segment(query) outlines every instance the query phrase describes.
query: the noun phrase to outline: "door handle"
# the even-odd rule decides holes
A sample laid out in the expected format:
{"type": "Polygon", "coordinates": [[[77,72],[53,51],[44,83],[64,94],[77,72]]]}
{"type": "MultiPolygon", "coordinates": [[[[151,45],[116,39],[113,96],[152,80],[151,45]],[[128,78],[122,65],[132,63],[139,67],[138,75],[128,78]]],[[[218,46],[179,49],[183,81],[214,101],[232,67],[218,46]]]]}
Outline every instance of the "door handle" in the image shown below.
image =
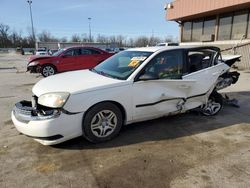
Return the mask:
{"type": "Polygon", "coordinates": [[[183,89],[187,89],[191,87],[192,86],[186,85],[180,85],[179,88],[183,89]]]}
{"type": "Polygon", "coordinates": [[[214,76],[215,76],[219,74],[220,74],[220,72],[216,72],[211,74],[214,76]]]}

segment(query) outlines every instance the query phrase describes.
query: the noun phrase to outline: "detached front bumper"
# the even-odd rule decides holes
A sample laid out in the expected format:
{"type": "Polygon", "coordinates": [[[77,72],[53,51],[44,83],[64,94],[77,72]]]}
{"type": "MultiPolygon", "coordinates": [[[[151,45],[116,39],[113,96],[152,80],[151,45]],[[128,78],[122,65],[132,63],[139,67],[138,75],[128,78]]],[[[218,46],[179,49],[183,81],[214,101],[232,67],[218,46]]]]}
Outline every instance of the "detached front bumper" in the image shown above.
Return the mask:
{"type": "Polygon", "coordinates": [[[33,66],[27,66],[27,71],[29,71],[31,73],[40,73],[41,71],[41,66],[39,65],[35,65],[33,66]]]}
{"type": "Polygon", "coordinates": [[[13,109],[11,114],[12,120],[17,130],[25,135],[33,138],[37,141],[44,145],[51,145],[60,143],[65,141],[82,135],[82,121],[83,113],[71,114],[66,114],[63,110],[59,109],[41,109],[37,110],[37,108],[32,107],[32,103],[28,101],[22,101],[17,103],[13,109]]]}

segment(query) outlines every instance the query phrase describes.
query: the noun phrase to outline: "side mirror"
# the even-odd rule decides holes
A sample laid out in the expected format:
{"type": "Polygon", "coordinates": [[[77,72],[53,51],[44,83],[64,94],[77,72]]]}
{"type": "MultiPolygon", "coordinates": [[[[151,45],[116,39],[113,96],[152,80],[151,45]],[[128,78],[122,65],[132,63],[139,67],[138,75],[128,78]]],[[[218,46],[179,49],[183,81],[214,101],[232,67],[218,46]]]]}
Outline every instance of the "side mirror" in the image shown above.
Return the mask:
{"type": "Polygon", "coordinates": [[[140,81],[154,80],[157,80],[158,78],[159,77],[154,74],[146,73],[144,74],[143,74],[137,79],[140,81]]]}
{"type": "Polygon", "coordinates": [[[68,56],[63,54],[59,57],[64,58],[66,58],[68,56]]]}

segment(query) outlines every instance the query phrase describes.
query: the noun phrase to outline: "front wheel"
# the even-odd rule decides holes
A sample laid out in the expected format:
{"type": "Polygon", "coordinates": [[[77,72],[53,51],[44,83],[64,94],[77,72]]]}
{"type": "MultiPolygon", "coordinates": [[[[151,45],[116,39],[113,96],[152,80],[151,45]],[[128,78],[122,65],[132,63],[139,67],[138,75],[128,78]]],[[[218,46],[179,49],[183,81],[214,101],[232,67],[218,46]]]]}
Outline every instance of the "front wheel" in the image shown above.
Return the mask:
{"type": "Polygon", "coordinates": [[[46,77],[56,74],[56,68],[54,66],[50,65],[44,65],[43,67],[42,65],[41,74],[45,77],[46,77]]]}
{"type": "Polygon", "coordinates": [[[222,108],[223,104],[223,99],[222,95],[216,92],[213,92],[210,96],[206,105],[202,106],[201,111],[202,114],[206,116],[213,116],[217,114],[222,108]]]}
{"type": "Polygon", "coordinates": [[[83,120],[83,126],[82,124],[83,133],[84,137],[88,140],[93,143],[97,143],[107,141],[117,136],[122,126],[123,122],[122,114],[121,111],[115,104],[107,102],[105,102],[96,105],[89,110],[85,116],[83,120]]]}

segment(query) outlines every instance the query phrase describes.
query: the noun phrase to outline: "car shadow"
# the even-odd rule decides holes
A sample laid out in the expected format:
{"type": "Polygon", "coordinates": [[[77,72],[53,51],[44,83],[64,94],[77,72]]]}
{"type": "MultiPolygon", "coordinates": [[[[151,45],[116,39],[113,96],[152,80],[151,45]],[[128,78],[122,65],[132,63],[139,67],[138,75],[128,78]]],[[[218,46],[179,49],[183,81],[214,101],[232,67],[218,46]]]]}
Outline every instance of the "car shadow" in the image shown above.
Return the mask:
{"type": "Polygon", "coordinates": [[[250,92],[238,92],[236,93],[228,93],[226,94],[233,98],[237,98],[239,101],[240,108],[237,108],[230,105],[225,105],[224,107],[218,115],[209,117],[201,115],[199,112],[190,112],[178,115],[165,117],[153,120],[136,123],[128,125],[123,127],[119,135],[115,138],[107,142],[97,144],[93,144],[87,141],[83,137],[79,137],[63,143],[53,146],[51,146],[60,149],[78,150],[87,149],[98,149],[118,147],[123,146],[140,143],[152,141],[158,141],[170,139],[175,139],[181,137],[189,136],[210,131],[227,127],[237,124],[244,123],[250,123],[250,102],[250,92]],[[235,113],[235,116],[231,115],[235,113]]]}

